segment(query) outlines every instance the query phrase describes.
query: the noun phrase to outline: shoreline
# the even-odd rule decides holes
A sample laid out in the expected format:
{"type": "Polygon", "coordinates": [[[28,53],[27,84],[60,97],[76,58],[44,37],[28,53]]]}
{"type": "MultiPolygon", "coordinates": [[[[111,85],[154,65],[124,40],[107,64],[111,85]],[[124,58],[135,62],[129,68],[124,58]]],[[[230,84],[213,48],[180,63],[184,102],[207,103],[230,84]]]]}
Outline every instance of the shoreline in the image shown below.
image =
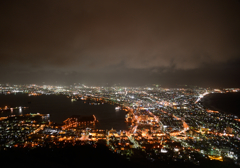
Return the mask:
{"type": "Polygon", "coordinates": [[[238,102],[240,102],[237,100],[240,100],[240,93],[238,92],[236,93],[211,93],[202,98],[202,100],[200,101],[204,108],[207,109],[211,110],[218,111],[221,113],[229,114],[234,115],[240,117],[240,107],[238,102]]]}

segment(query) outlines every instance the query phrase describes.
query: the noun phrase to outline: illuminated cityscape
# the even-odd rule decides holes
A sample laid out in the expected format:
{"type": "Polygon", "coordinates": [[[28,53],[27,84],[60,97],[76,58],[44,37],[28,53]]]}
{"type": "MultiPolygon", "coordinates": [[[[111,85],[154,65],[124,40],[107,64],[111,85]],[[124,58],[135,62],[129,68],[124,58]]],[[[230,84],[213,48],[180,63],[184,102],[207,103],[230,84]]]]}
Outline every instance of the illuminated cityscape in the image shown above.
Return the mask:
{"type": "Polygon", "coordinates": [[[140,0],[136,1],[130,0],[36,0],[32,1],[6,0],[1,2],[0,9],[0,136],[0,167],[44,168],[48,167],[67,168],[100,168],[104,167],[119,168],[192,168],[196,167],[211,168],[236,168],[240,166],[240,60],[240,0],[140,0]]]}
{"type": "Polygon", "coordinates": [[[1,150],[8,150],[12,148],[27,148],[32,149],[41,147],[56,148],[62,148],[70,144],[73,146],[84,145],[89,145],[96,147],[100,144],[107,146],[109,150],[123,156],[130,161],[135,157],[136,153],[141,153],[149,162],[153,162],[157,160],[164,161],[169,161],[188,162],[197,165],[201,165],[201,160],[215,160],[223,162],[227,160],[239,165],[240,126],[239,117],[231,114],[225,114],[220,112],[207,109],[202,105],[201,100],[205,95],[212,93],[220,93],[224,94],[232,92],[240,92],[239,88],[212,89],[206,88],[162,88],[156,85],[152,87],[92,87],[84,85],[65,86],[15,85],[2,85],[0,92],[5,95],[12,94],[28,94],[28,96],[55,95],[64,95],[74,104],[76,100],[91,105],[101,106],[103,104],[111,104],[115,106],[115,113],[122,109],[126,112],[125,120],[129,125],[129,129],[117,131],[113,128],[103,130],[94,128],[95,124],[100,121],[93,115],[85,116],[77,115],[69,116],[62,124],[52,122],[49,114],[22,114],[22,109],[28,107],[10,107],[6,106],[1,108],[2,112],[15,110],[19,110],[19,115],[11,115],[0,118],[1,140],[1,150]]]}

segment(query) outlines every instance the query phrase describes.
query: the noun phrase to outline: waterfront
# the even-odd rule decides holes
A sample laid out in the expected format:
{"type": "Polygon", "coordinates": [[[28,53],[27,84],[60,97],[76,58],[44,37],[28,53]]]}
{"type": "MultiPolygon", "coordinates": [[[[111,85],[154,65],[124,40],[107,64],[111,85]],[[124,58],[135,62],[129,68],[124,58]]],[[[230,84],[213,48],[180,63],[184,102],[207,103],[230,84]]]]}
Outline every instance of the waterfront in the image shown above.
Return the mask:
{"type": "MultiPolygon", "coordinates": [[[[19,93],[15,95],[13,94],[6,94],[8,95],[2,94],[0,96],[0,107],[9,106],[14,107],[18,107],[20,106],[25,107],[29,107],[22,110],[22,114],[33,113],[50,114],[50,120],[54,122],[61,123],[67,118],[73,115],[95,115],[99,123],[97,123],[95,127],[98,129],[109,129],[113,128],[117,130],[128,130],[127,125],[125,122],[125,111],[120,110],[115,112],[115,106],[110,104],[92,105],[86,104],[82,101],[78,101],[70,102],[72,100],[63,95],[49,95],[33,96],[29,96],[26,94],[19,93]]],[[[5,111],[0,114],[1,117],[6,116],[13,114],[20,115],[19,110],[15,110],[11,113],[10,111],[5,111]]]]}
{"type": "Polygon", "coordinates": [[[224,94],[220,93],[212,93],[208,95],[205,96],[202,101],[204,106],[207,108],[211,110],[216,110],[221,112],[235,115],[240,116],[240,104],[239,106],[240,98],[240,93],[238,92],[234,93],[228,93],[224,94]]]}

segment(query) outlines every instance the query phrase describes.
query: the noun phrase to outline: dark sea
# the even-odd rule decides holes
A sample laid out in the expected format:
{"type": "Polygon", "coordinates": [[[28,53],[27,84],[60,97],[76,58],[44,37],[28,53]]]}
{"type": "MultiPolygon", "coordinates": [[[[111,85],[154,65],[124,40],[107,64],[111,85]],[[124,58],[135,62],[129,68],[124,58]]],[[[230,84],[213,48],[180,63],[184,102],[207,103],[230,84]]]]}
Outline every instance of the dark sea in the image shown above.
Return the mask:
{"type": "Polygon", "coordinates": [[[211,110],[215,110],[221,112],[229,114],[232,114],[237,116],[240,117],[240,92],[237,92],[233,93],[214,93],[206,95],[202,100],[202,104],[207,108],[211,110]]]}
{"type": "Polygon", "coordinates": [[[125,111],[120,110],[116,111],[114,105],[107,104],[95,105],[90,105],[81,101],[77,101],[71,102],[71,99],[63,95],[49,95],[33,96],[29,96],[26,94],[20,93],[15,94],[9,94],[5,95],[0,93],[0,107],[9,106],[14,107],[18,107],[20,106],[25,107],[29,107],[25,109],[22,108],[22,113],[17,109],[12,112],[6,111],[0,112],[0,116],[8,116],[12,114],[18,115],[20,114],[35,113],[50,114],[50,120],[57,123],[62,123],[64,120],[73,115],[95,115],[99,122],[96,124],[95,128],[100,129],[108,129],[108,130],[112,128],[118,131],[121,130],[127,130],[129,126],[125,122],[125,111]]]}

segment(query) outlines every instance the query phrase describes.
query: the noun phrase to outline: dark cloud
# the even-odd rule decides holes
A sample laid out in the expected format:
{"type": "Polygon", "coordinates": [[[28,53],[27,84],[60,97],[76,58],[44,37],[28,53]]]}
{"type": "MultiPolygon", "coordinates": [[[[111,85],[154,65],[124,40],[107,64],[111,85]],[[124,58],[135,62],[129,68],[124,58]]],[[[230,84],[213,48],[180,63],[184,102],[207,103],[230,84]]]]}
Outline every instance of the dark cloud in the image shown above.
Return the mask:
{"type": "MultiPolygon", "coordinates": [[[[205,72],[206,67],[227,66],[226,62],[232,62],[240,57],[240,5],[238,1],[231,0],[213,1],[206,0],[186,1],[141,1],[109,1],[44,1],[9,1],[1,2],[0,9],[0,63],[7,69],[11,68],[12,75],[27,72],[39,77],[44,70],[57,80],[57,72],[66,76],[72,76],[65,80],[74,80],[72,74],[76,73],[79,78],[91,75],[103,82],[110,81],[118,81],[114,76],[122,76],[120,82],[124,77],[125,82],[134,77],[142,76],[142,80],[161,81],[154,78],[163,77],[171,82],[169,75],[176,79],[174,73],[177,71],[186,74],[199,71],[205,72]]],[[[217,73],[219,69],[211,69],[217,73]]],[[[178,80],[184,81],[184,77],[178,80]]],[[[202,77],[209,74],[206,72],[202,77]]]]}

